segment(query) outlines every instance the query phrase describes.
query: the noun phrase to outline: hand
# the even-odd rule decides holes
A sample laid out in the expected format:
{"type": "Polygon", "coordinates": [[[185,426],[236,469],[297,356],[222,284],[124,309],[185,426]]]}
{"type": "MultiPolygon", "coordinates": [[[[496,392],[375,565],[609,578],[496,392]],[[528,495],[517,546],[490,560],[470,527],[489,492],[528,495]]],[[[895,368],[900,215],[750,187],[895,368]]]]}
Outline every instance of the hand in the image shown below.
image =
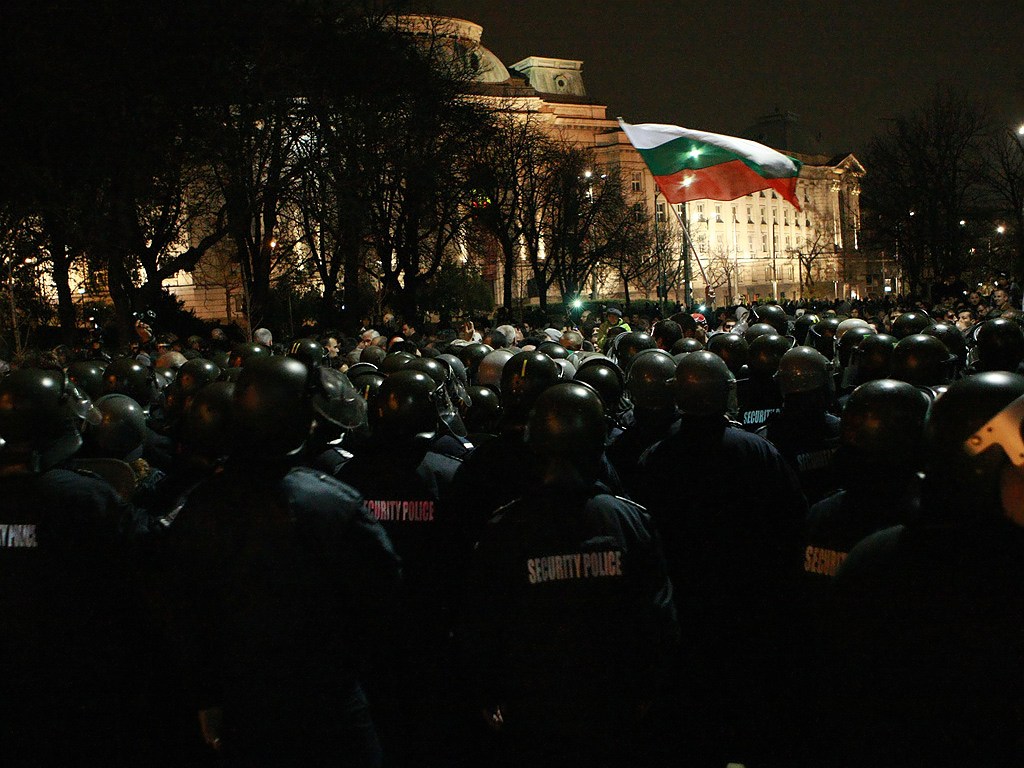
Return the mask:
{"type": "Polygon", "coordinates": [[[504,722],[502,710],[500,705],[496,705],[492,707],[486,707],[481,710],[481,714],[488,726],[495,731],[501,731],[504,722]]]}
{"type": "Polygon", "coordinates": [[[220,751],[222,748],[221,736],[223,728],[223,710],[217,707],[207,709],[198,711],[198,717],[202,735],[206,744],[216,751],[220,751]]]}

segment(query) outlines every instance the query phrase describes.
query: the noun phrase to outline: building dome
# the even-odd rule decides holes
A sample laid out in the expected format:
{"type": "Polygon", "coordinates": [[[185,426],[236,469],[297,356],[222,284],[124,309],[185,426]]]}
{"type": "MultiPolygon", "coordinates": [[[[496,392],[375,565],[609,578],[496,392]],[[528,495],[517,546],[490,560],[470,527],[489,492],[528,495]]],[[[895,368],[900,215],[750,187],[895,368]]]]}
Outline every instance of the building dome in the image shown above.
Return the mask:
{"type": "Polygon", "coordinates": [[[397,27],[401,30],[417,36],[426,36],[446,41],[456,59],[465,63],[468,67],[475,82],[486,84],[506,83],[511,79],[507,69],[497,56],[481,44],[482,26],[469,21],[450,17],[423,15],[404,15],[397,18],[397,27]]]}
{"type": "Polygon", "coordinates": [[[793,112],[783,112],[777,109],[772,113],[763,117],[742,132],[742,137],[764,144],[782,152],[792,152],[809,155],[819,155],[826,154],[821,138],[821,134],[800,123],[798,115],[793,112]]]}

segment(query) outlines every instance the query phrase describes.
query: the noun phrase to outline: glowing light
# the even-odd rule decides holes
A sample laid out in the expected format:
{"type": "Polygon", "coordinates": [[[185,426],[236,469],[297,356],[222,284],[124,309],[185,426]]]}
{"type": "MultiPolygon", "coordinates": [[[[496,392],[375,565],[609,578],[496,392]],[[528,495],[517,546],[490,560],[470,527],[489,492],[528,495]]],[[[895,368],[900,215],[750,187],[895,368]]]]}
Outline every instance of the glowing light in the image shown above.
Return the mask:
{"type": "Polygon", "coordinates": [[[695,181],[695,176],[688,176],[683,179],[682,184],[683,187],[688,187],[692,185],[695,181]]]}
{"type": "Polygon", "coordinates": [[[695,147],[689,153],[690,157],[697,158],[701,154],[701,150],[700,149],[695,147]]]}
{"type": "Polygon", "coordinates": [[[1005,233],[1006,229],[1007,228],[1003,225],[1001,224],[996,227],[996,232],[1001,235],[1005,233]]]}
{"type": "Polygon", "coordinates": [[[576,309],[579,309],[583,307],[583,303],[581,299],[577,298],[572,303],[572,307],[576,309]]]}
{"type": "Polygon", "coordinates": [[[584,172],[584,178],[589,179],[593,176],[593,172],[589,170],[588,170],[584,172]]]}

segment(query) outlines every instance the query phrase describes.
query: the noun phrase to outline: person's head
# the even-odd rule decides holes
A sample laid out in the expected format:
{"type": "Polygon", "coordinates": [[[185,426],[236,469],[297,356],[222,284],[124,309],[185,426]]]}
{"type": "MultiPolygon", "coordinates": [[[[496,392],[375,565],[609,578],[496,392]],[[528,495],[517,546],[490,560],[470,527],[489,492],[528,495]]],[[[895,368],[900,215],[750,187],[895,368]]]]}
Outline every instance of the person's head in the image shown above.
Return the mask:
{"type": "Polygon", "coordinates": [[[333,337],[327,337],[323,342],[323,346],[329,359],[333,359],[337,357],[339,353],[339,344],[337,338],[333,337]]]}
{"type": "Polygon", "coordinates": [[[539,394],[529,416],[524,441],[541,462],[542,481],[545,485],[582,487],[590,485],[597,479],[606,435],[604,411],[600,397],[591,387],[576,382],[560,382],[549,387],[539,394]]]}
{"type": "Polygon", "coordinates": [[[993,307],[994,306],[1001,309],[1006,307],[1009,303],[1009,294],[1004,288],[997,288],[993,291],[992,298],[993,307]]]}
{"type": "Polygon", "coordinates": [[[401,333],[403,337],[407,339],[412,336],[416,334],[416,327],[414,323],[407,321],[402,323],[401,329],[401,333]]]}
{"type": "Polygon", "coordinates": [[[963,332],[969,330],[975,323],[975,319],[973,311],[967,308],[961,308],[956,314],[956,318],[955,323],[957,328],[963,332]]]}
{"type": "Polygon", "coordinates": [[[582,334],[574,330],[568,330],[563,333],[559,342],[565,349],[572,351],[578,351],[582,350],[584,340],[582,334]]]}
{"type": "Polygon", "coordinates": [[[613,326],[619,324],[622,319],[622,314],[621,310],[615,307],[611,307],[606,312],[605,318],[608,325],[613,326]]]}
{"type": "Polygon", "coordinates": [[[973,307],[977,307],[981,303],[982,299],[980,292],[976,291],[971,291],[967,296],[967,303],[973,307]]]}
{"type": "Polygon", "coordinates": [[[676,343],[683,338],[683,330],[679,323],[672,320],[662,320],[655,324],[651,335],[657,344],[658,348],[664,350],[671,350],[676,343]]]}
{"type": "Polygon", "coordinates": [[[253,337],[256,342],[265,346],[269,347],[273,345],[273,339],[271,331],[266,328],[258,328],[254,333],[253,337]]]}

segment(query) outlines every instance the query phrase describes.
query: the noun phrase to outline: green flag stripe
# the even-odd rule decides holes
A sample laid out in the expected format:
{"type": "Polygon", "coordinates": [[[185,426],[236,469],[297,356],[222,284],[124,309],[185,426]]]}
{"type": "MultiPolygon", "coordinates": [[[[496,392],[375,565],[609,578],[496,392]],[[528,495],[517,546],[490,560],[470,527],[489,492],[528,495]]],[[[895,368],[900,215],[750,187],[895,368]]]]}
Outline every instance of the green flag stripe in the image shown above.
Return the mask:
{"type": "Polygon", "coordinates": [[[762,166],[739,154],[702,142],[687,138],[679,137],[654,148],[638,150],[654,176],[665,176],[684,170],[697,170],[736,160],[741,161],[759,175],[765,178],[785,178],[799,174],[801,163],[793,158],[788,158],[794,163],[795,172],[783,175],[765,170],[762,166]]]}

